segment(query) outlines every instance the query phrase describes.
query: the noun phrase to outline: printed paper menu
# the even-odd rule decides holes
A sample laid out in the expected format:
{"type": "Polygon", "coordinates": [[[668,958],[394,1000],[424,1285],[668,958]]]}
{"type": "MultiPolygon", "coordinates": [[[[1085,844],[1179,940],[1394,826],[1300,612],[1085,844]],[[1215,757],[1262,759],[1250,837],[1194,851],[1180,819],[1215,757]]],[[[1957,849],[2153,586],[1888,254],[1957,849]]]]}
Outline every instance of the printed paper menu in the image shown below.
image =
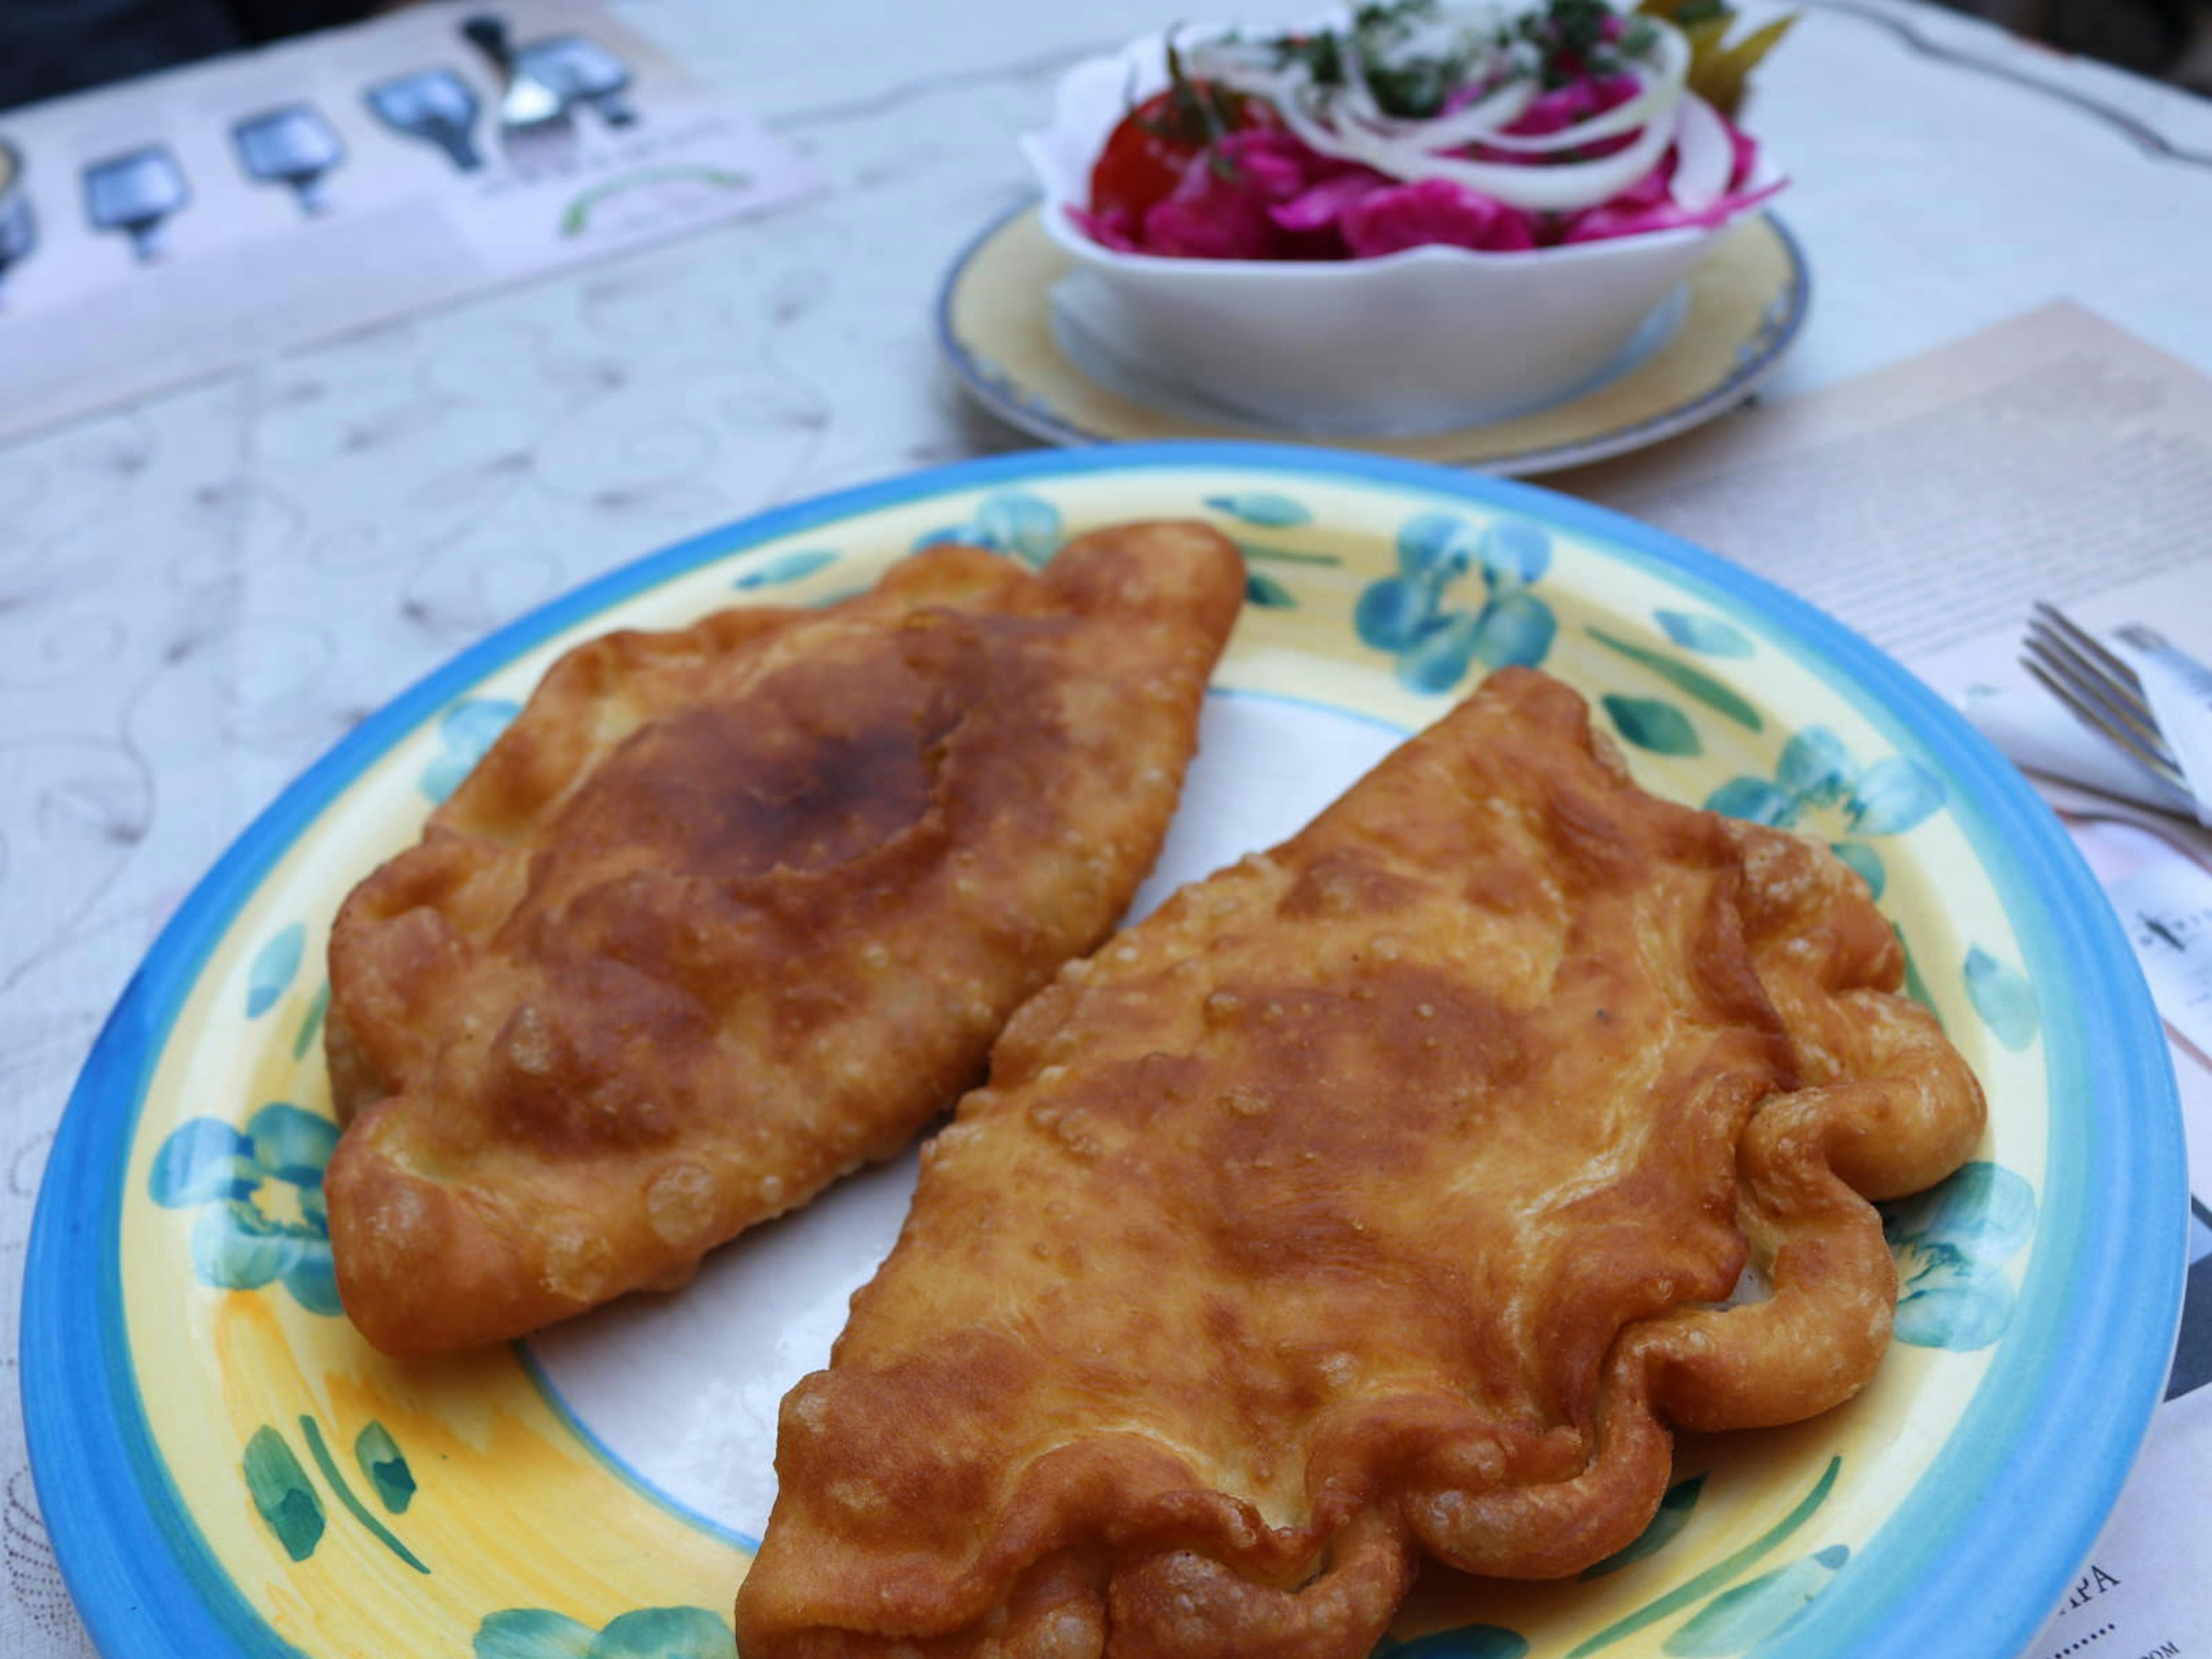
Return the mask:
{"type": "Polygon", "coordinates": [[[794,152],[589,0],[534,0],[526,7],[422,5],[371,22],[0,114],[0,438],[330,335],[405,316],[501,284],[781,206],[817,188],[820,179],[794,152]],[[507,29],[517,64],[559,105],[556,118],[525,126],[501,125],[502,75],[464,26],[487,16],[507,29]]]}

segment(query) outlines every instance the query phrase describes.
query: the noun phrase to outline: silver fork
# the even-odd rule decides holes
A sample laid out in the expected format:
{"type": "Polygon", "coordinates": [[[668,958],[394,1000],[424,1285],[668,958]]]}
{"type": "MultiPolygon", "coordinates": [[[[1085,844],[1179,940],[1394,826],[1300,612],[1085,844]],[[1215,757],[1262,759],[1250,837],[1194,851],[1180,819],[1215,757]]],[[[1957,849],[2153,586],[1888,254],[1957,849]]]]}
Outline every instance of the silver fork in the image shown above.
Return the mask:
{"type": "Polygon", "coordinates": [[[2036,602],[2022,643],[2021,665],[2081,723],[2114,744],[2155,777],[2172,796],[2177,810],[2189,813],[2197,805],[2172,749],[2161,732],[2145,696],[2140,677],[2130,665],[2051,605],[2036,602]]]}
{"type": "Polygon", "coordinates": [[[501,91],[496,115],[502,152],[513,169],[524,175],[562,169],[574,161],[579,141],[568,99],[532,71],[514,49],[505,20],[490,14],[477,14],[462,23],[460,33],[489,59],[501,76],[501,91]]]}

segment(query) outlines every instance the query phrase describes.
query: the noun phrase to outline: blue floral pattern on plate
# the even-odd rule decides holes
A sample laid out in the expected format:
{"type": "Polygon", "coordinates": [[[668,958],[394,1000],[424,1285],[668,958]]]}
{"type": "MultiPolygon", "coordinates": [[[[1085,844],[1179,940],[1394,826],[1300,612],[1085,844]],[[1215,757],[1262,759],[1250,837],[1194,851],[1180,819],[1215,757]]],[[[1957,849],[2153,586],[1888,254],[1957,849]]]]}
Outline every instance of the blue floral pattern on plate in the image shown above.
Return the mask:
{"type": "Polygon", "coordinates": [[[264,1106],[241,1129],[213,1117],[193,1118],[176,1127],[157,1151],[149,1177],[149,1196],[163,1207],[202,1209],[191,1237],[194,1274],[202,1283],[227,1290],[252,1291],[279,1281],[302,1308],[331,1316],[340,1311],[329,1242],[322,1174],[338,1137],[335,1123],[281,1101],[264,1106]],[[267,1201],[289,1188],[297,1218],[271,1211],[267,1201]]]}
{"type": "Polygon", "coordinates": [[[1923,1194],[1882,1206],[1885,1232],[1899,1267],[1899,1291],[1893,1328],[1898,1340],[1916,1346],[1967,1352],[1989,1346],[2002,1336],[2012,1316],[2015,1295],[2003,1269],[2033,1233],[2037,1208],[2035,1191],[2023,1177],[1991,1162],[1979,1161],[1964,1165],[1949,1178],[1923,1194]]]}
{"type": "Polygon", "coordinates": [[[1021,490],[1000,490],[984,497],[969,520],[925,532],[914,542],[914,551],[945,542],[981,547],[1016,556],[1034,568],[1042,568],[1058,551],[1064,540],[1062,519],[1058,508],[1041,496],[1021,490]]]}
{"type": "Polygon", "coordinates": [[[1458,515],[1431,511],[1407,520],[1395,538],[1400,574],[1378,580],[1366,586],[1355,610],[1355,627],[1364,644],[1396,656],[1398,679],[1412,690],[1440,694],[1456,688],[1477,662],[1492,670],[1510,665],[1536,666],[1549,654],[1558,629],[1552,608],[1532,590],[1552,565],[1551,538],[1542,527],[1521,519],[1500,518],[1482,525],[1458,515]],[[1454,604],[1455,590],[1473,572],[1479,572],[1484,593],[1480,605],[1454,604]]]}
{"type": "Polygon", "coordinates": [[[441,716],[438,731],[441,750],[426,767],[417,785],[422,793],[434,802],[442,804],[459,787],[520,712],[520,705],[506,699],[471,699],[457,702],[441,716]]]}
{"type": "MultiPolygon", "coordinates": [[[[1893,836],[1911,830],[1944,807],[1946,793],[1941,778],[1917,762],[1893,755],[1861,767],[1842,739],[1826,727],[1814,726],[1796,732],[1783,747],[1772,780],[1741,775],[1721,784],[1703,803],[1711,811],[1773,827],[1795,828],[1809,815],[1826,813],[1840,818],[1838,828],[1862,837],[1893,836]]],[[[1863,840],[1838,840],[1830,842],[1836,854],[1860,873],[1877,899],[1886,887],[1887,870],[1878,851],[1863,840]]]]}

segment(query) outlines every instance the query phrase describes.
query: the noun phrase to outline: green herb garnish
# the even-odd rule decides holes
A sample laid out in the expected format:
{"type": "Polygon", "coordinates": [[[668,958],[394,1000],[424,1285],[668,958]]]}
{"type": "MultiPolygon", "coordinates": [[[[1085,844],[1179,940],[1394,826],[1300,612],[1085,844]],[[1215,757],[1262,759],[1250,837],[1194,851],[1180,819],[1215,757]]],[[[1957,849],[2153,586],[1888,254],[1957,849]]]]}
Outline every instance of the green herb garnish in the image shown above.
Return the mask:
{"type": "MultiPolygon", "coordinates": [[[[1625,29],[1618,40],[1607,39],[1607,31],[1617,23],[1617,15],[1605,0],[1551,0],[1543,9],[1522,17],[1517,25],[1518,36],[1537,50],[1540,82],[1548,90],[1583,77],[1618,74],[1638,51],[1625,29]]],[[[1648,51],[1652,40],[1647,29],[1639,46],[1648,51]]]]}
{"type": "Polygon", "coordinates": [[[1167,100],[1155,114],[1135,117],[1140,130],[1155,137],[1173,143],[1194,146],[1212,144],[1243,125],[1246,97],[1234,90],[1212,82],[1195,80],[1188,74],[1179,47],[1170,35],[1165,46],[1165,59],[1170,82],[1167,100]]]}
{"type": "Polygon", "coordinates": [[[1738,19],[1735,10],[1723,0],[1639,0],[1638,13],[1666,19],[1681,32],[1692,48],[1692,63],[1686,79],[1691,90],[1732,118],[1744,100],[1749,74],[1796,21],[1796,13],[1776,18],[1731,44],[1725,38],[1738,19]]]}

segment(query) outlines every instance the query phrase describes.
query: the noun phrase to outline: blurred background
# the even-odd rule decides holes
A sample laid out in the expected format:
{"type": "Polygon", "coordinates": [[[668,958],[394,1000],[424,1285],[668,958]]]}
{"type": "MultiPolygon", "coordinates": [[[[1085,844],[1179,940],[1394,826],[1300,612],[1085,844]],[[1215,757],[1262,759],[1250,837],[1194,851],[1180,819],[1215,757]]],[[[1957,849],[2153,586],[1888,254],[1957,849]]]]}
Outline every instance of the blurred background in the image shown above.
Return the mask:
{"type": "MultiPolygon", "coordinates": [[[[404,0],[0,0],[0,109],[396,9],[404,0]]],[[[2087,55],[2212,96],[2212,0],[1940,0],[1954,9],[1974,14],[2067,53],[2087,55]]],[[[1848,9],[1849,0],[1829,1],[1848,9]]]]}
{"type": "Polygon", "coordinates": [[[392,0],[0,0],[0,109],[13,106],[394,9],[392,0]]]}
{"type": "Polygon", "coordinates": [[[2091,57],[2212,95],[2212,0],[1942,0],[1953,9],[1981,15],[2019,33],[2041,40],[2062,52],[2091,57]]]}

